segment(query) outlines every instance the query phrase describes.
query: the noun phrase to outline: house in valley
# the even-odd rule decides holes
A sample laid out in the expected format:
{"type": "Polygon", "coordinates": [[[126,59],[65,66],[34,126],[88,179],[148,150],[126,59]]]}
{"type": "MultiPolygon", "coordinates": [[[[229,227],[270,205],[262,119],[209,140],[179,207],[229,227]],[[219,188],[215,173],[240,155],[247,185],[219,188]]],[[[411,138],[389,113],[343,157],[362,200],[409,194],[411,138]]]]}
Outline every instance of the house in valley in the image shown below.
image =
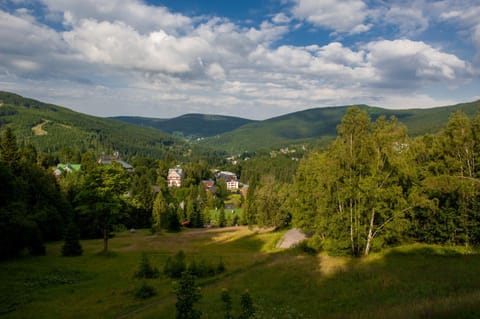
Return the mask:
{"type": "Polygon", "coordinates": [[[202,182],[205,188],[205,190],[210,192],[214,194],[215,192],[215,183],[214,181],[210,179],[211,180],[203,180],[202,182]]]}
{"type": "Polygon", "coordinates": [[[133,166],[126,162],[122,160],[117,156],[103,156],[98,159],[100,160],[96,161],[100,164],[106,165],[110,165],[115,162],[116,163],[120,164],[125,170],[129,172],[133,172],[134,169],[133,166]]]}
{"type": "Polygon", "coordinates": [[[215,174],[216,179],[218,180],[222,179],[226,182],[227,190],[238,190],[239,186],[239,182],[235,173],[230,172],[226,171],[216,171],[215,174]]]}
{"type": "Polygon", "coordinates": [[[79,164],[65,164],[59,163],[54,171],[54,175],[57,177],[60,177],[63,173],[67,173],[76,172],[81,170],[81,165],[79,164]]]}
{"type": "Polygon", "coordinates": [[[180,187],[182,183],[184,176],[184,170],[178,167],[176,168],[172,168],[168,170],[168,174],[167,179],[168,187],[180,187]]]}

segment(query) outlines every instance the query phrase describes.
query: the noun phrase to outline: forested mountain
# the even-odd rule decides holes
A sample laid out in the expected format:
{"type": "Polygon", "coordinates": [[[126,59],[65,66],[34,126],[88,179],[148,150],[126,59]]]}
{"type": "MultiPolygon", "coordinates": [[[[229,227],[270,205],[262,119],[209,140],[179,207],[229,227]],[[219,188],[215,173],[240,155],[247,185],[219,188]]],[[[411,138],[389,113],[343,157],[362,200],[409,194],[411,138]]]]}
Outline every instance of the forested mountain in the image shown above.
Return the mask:
{"type": "Polygon", "coordinates": [[[163,157],[167,151],[172,154],[185,152],[186,147],[184,142],[158,130],[148,127],[142,127],[115,120],[86,115],[58,106],[44,103],[7,92],[0,92],[0,127],[10,126],[21,144],[32,144],[39,151],[49,153],[58,153],[62,155],[61,160],[71,160],[72,156],[81,154],[88,150],[92,151],[97,154],[110,154],[114,151],[118,151],[122,157],[139,156],[163,157]]]}
{"type": "MultiPolygon", "coordinates": [[[[233,153],[247,151],[253,151],[263,148],[281,147],[291,144],[309,143],[313,142],[325,146],[336,136],[336,129],[349,106],[316,108],[289,114],[259,122],[247,124],[235,130],[203,140],[202,144],[207,145],[233,153]]],[[[469,103],[426,109],[392,110],[364,105],[359,105],[360,109],[366,110],[369,115],[374,120],[381,115],[397,117],[408,129],[409,135],[414,136],[437,132],[447,123],[449,115],[457,110],[461,110],[470,117],[480,110],[480,100],[469,103]]]]}
{"type": "Polygon", "coordinates": [[[184,115],[170,119],[161,119],[141,117],[131,117],[127,116],[113,117],[116,119],[133,124],[153,127],[170,134],[179,135],[190,138],[197,138],[213,136],[234,130],[244,125],[255,121],[238,117],[217,115],[197,114],[186,114],[184,115]]]}

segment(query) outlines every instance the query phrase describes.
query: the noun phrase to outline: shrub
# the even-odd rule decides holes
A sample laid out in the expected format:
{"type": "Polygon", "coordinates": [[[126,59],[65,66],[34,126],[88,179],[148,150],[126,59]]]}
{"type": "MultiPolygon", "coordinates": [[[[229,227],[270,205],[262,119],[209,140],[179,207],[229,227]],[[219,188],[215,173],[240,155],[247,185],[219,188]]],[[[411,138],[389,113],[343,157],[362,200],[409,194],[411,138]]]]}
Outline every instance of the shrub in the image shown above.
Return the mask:
{"type": "Polygon", "coordinates": [[[74,222],[70,222],[65,231],[64,240],[64,244],[62,247],[62,256],[78,256],[82,255],[83,251],[79,240],[80,236],[78,228],[74,222]]]}
{"type": "Polygon", "coordinates": [[[183,251],[180,251],[172,257],[168,257],[166,263],[164,267],[164,274],[172,278],[180,278],[182,274],[186,269],[185,255],[183,251]]]}
{"type": "Polygon", "coordinates": [[[142,252],[142,256],[139,267],[137,271],[134,276],[137,278],[142,278],[147,279],[154,278],[158,278],[159,274],[159,272],[157,268],[152,266],[146,254],[142,252]]]}
{"type": "Polygon", "coordinates": [[[241,302],[240,300],[241,309],[241,313],[239,317],[239,319],[248,319],[254,317],[255,313],[255,310],[252,299],[249,292],[245,291],[241,296],[241,302]]]}
{"type": "Polygon", "coordinates": [[[233,317],[231,313],[232,311],[232,299],[228,290],[224,288],[221,293],[221,299],[224,305],[224,319],[233,319],[233,317]]]}
{"type": "Polygon", "coordinates": [[[139,286],[134,290],[134,294],[135,298],[140,299],[147,299],[157,294],[154,287],[150,285],[149,285],[144,281],[143,281],[140,286],[139,286]]]}
{"type": "Polygon", "coordinates": [[[221,258],[216,266],[202,259],[198,262],[194,259],[187,265],[185,261],[185,254],[181,250],[177,254],[172,257],[168,257],[166,263],[164,267],[164,274],[172,278],[180,278],[182,273],[186,270],[193,276],[201,278],[214,276],[221,273],[225,271],[225,267],[221,258]]]}
{"type": "Polygon", "coordinates": [[[303,252],[307,254],[314,255],[318,252],[312,245],[311,246],[308,240],[303,240],[296,245],[296,248],[303,252]]]}
{"type": "Polygon", "coordinates": [[[219,274],[224,272],[225,270],[225,266],[222,259],[220,257],[220,259],[217,265],[216,269],[216,273],[219,274]]]}

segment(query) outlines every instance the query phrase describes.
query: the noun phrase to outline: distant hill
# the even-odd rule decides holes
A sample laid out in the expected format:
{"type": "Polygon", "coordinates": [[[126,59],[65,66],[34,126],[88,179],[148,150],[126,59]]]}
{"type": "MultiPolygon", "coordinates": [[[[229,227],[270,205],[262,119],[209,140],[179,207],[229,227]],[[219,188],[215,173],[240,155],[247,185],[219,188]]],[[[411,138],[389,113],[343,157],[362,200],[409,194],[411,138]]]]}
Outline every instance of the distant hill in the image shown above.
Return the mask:
{"type": "MultiPolygon", "coordinates": [[[[222,152],[235,153],[303,144],[327,145],[337,135],[336,128],[349,106],[345,106],[309,109],[261,121],[256,121],[235,117],[213,115],[189,114],[171,119],[158,119],[135,117],[119,117],[115,119],[101,118],[83,114],[58,106],[44,103],[15,94],[0,91],[0,128],[7,124],[13,127],[21,143],[33,143],[39,150],[55,152],[65,148],[78,152],[89,150],[108,153],[119,151],[121,155],[128,157],[137,155],[161,158],[167,151],[177,157],[188,153],[189,144],[166,133],[182,135],[186,137],[208,137],[197,143],[195,153],[203,152],[210,153],[209,147],[222,152]]],[[[395,116],[406,125],[411,136],[437,132],[445,126],[451,113],[459,109],[471,116],[480,111],[480,101],[426,109],[392,110],[364,105],[358,106],[366,110],[374,120],[380,115],[395,116]]]]}
{"type": "MultiPolygon", "coordinates": [[[[205,139],[200,143],[232,153],[258,150],[264,148],[268,149],[274,147],[313,142],[318,145],[327,145],[337,134],[336,128],[349,106],[341,106],[337,107],[317,108],[297,112],[273,118],[263,121],[247,124],[235,130],[216,136],[205,139]]],[[[415,136],[427,133],[435,133],[445,126],[451,113],[457,110],[461,110],[471,117],[480,110],[480,100],[475,102],[427,109],[392,110],[364,105],[359,105],[359,107],[367,110],[373,120],[382,115],[389,117],[393,115],[406,125],[411,136],[415,136]]]]}
{"type": "Polygon", "coordinates": [[[115,119],[138,125],[153,127],[170,134],[191,138],[197,138],[213,136],[234,130],[246,124],[255,122],[255,121],[238,117],[217,115],[195,114],[188,114],[170,119],[160,119],[141,117],[131,117],[127,116],[113,117],[115,119]]]}
{"type": "Polygon", "coordinates": [[[7,124],[12,127],[20,143],[32,143],[37,149],[51,153],[63,150],[80,153],[91,150],[99,154],[103,152],[107,154],[117,151],[123,156],[128,157],[138,155],[145,156],[162,157],[166,151],[177,148],[182,149],[185,143],[153,128],[137,126],[116,120],[91,116],[72,111],[66,108],[51,104],[47,104],[12,93],[0,91],[0,129],[7,124]]]}

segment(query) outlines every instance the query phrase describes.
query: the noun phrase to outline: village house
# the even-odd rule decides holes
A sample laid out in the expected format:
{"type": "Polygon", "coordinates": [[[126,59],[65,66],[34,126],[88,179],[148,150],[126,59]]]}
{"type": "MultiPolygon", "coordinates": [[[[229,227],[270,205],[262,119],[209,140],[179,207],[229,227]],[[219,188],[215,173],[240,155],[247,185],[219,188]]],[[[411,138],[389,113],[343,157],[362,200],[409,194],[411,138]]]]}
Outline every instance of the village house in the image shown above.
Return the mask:
{"type": "Polygon", "coordinates": [[[172,168],[168,170],[168,174],[167,179],[168,187],[180,187],[182,183],[184,176],[184,174],[183,169],[182,169],[178,167],[176,168],[172,168]]]}
{"type": "Polygon", "coordinates": [[[215,176],[217,180],[222,179],[226,182],[227,190],[238,190],[239,186],[239,182],[237,178],[236,174],[226,171],[215,171],[215,176]]]}
{"type": "Polygon", "coordinates": [[[81,167],[81,165],[79,164],[65,164],[59,163],[56,168],[54,172],[54,174],[56,177],[60,177],[64,172],[67,173],[73,172],[80,171],[81,167]]]}
{"type": "Polygon", "coordinates": [[[134,170],[133,166],[122,160],[119,157],[115,156],[116,157],[108,156],[101,156],[99,160],[97,162],[100,164],[106,165],[110,165],[115,162],[120,164],[125,170],[131,172],[134,170]]]}
{"type": "Polygon", "coordinates": [[[211,180],[203,180],[202,182],[205,188],[205,190],[211,192],[213,194],[215,194],[215,183],[214,181],[210,179],[211,180]]]}

